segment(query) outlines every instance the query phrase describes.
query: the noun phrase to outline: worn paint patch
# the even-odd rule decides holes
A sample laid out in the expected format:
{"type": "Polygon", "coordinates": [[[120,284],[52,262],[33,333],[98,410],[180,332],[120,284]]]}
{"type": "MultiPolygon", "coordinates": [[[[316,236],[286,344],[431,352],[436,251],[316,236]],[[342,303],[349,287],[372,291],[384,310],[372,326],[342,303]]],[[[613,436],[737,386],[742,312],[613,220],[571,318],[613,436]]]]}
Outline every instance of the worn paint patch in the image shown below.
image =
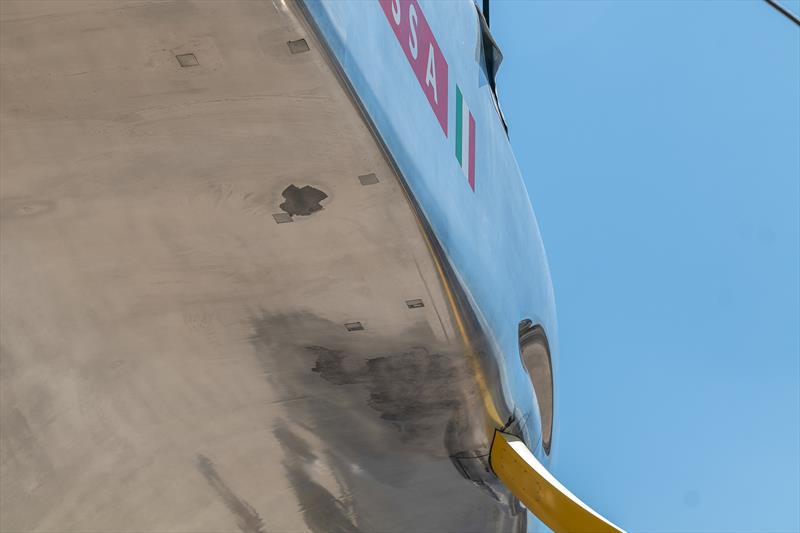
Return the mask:
{"type": "Polygon", "coordinates": [[[282,195],[286,201],[279,207],[291,216],[308,216],[323,209],[319,202],[329,197],[326,193],[309,185],[300,188],[291,183],[282,193],[282,195]]]}
{"type": "MultiPolygon", "coordinates": [[[[385,336],[379,329],[369,329],[359,336],[348,332],[339,323],[306,311],[277,314],[260,309],[250,317],[252,332],[248,339],[281,408],[285,409],[285,419],[274,433],[284,452],[284,464],[291,486],[304,505],[311,492],[321,501],[335,504],[303,507],[303,517],[311,531],[330,531],[330,522],[349,532],[351,523],[364,530],[377,530],[377,525],[359,521],[381,507],[382,525],[385,530],[511,531],[524,524],[524,514],[510,516],[500,487],[489,490],[491,497],[462,485],[465,468],[454,464],[449,457],[468,458],[488,453],[489,443],[485,432],[483,406],[470,368],[460,346],[439,342],[426,322],[385,336]],[[405,505],[393,506],[377,500],[366,479],[402,492],[405,505]],[[436,513],[433,508],[443,504],[454,513],[436,513]],[[412,519],[408,515],[409,505],[420,513],[412,519]],[[333,479],[319,475],[326,470],[333,472],[333,479]],[[301,434],[313,440],[299,445],[301,434]]],[[[479,465],[469,465],[470,480],[478,484],[479,465]]]]}
{"type": "Polygon", "coordinates": [[[326,533],[332,531],[344,533],[359,533],[361,529],[356,525],[357,515],[354,509],[352,499],[344,487],[338,486],[342,494],[337,495],[320,482],[314,479],[315,469],[313,464],[318,458],[311,450],[311,446],[287,425],[277,426],[273,433],[284,452],[285,456],[282,462],[289,483],[298,500],[300,509],[305,523],[312,533],[326,533]]]}
{"type": "Polygon", "coordinates": [[[207,457],[203,455],[197,455],[195,463],[197,470],[203,475],[210,486],[218,495],[224,504],[234,516],[238,527],[244,533],[265,533],[263,520],[255,509],[248,503],[235,494],[223,479],[219,475],[213,462],[207,457]]]}
{"type": "Polygon", "coordinates": [[[0,214],[3,219],[29,217],[33,217],[47,214],[55,210],[56,204],[52,201],[48,201],[32,200],[24,198],[7,198],[2,200],[0,207],[0,214]]]}
{"type": "Polygon", "coordinates": [[[369,393],[367,404],[380,414],[380,418],[394,424],[402,441],[425,438],[425,434],[437,427],[442,428],[456,420],[464,420],[463,401],[457,384],[465,379],[464,370],[455,357],[429,352],[424,348],[417,348],[403,353],[389,354],[363,359],[348,358],[342,351],[318,346],[309,346],[308,350],[317,356],[313,371],[332,384],[363,384],[369,393]]]}

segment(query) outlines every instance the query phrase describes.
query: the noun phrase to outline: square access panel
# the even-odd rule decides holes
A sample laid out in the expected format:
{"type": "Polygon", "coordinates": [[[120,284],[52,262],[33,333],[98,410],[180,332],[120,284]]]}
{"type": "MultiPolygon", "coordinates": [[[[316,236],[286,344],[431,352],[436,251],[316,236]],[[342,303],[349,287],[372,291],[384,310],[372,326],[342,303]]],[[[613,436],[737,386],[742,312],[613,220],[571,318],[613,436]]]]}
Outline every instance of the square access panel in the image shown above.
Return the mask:
{"type": "Polygon", "coordinates": [[[309,47],[307,41],[301,38],[301,39],[286,42],[289,48],[289,49],[292,54],[297,54],[307,52],[309,51],[309,47]]]}
{"type": "Polygon", "coordinates": [[[362,186],[372,185],[373,184],[377,184],[379,181],[375,173],[371,173],[366,175],[360,175],[358,178],[362,186]]]}
{"type": "Polygon", "coordinates": [[[193,53],[184,54],[176,55],[176,59],[177,59],[181,67],[189,67],[198,66],[199,62],[196,57],[193,53]]]}
{"type": "Polygon", "coordinates": [[[287,213],[277,213],[272,215],[275,221],[279,224],[293,222],[293,219],[291,215],[287,213]]]}

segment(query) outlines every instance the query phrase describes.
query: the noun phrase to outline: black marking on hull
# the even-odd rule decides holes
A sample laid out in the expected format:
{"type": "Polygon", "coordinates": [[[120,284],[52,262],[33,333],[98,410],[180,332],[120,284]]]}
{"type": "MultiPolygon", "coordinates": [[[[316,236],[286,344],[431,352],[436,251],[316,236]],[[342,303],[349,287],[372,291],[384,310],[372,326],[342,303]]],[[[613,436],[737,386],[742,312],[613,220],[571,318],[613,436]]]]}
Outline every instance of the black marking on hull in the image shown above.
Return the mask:
{"type": "Polygon", "coordinates": [[[238,497],[219,475],[213,462],[207,457],[201,454],[197,456],[195,463],[198,470],[206,479],[211,488],[216,492],[224,504],[235,517],[238,528],[244,533],[267,533],[264,529],[263,520],[255,509],[247,502],[238,497]]]}
{"type": "Polygon", "coordinates": [[[329,197],[326,193],[309,185],[299,188],[292,183],[281,193],[285,200],[279,207],[291,216],[308,216],[323,209],[319,202],[329,197]]]}

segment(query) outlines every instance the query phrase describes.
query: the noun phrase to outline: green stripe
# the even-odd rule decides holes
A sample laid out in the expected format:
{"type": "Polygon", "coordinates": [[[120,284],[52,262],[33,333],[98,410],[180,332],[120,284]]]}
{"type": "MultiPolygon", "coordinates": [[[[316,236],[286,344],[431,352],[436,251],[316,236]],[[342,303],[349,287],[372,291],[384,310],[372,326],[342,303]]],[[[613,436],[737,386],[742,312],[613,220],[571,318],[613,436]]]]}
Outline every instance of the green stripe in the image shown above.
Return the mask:
{"type": "Polygon", "coordinates": [[[462,100],[462,94],[459,87],[456,85],[456,130],[455,141],[456,157],[459,163],[463,166],[462,159],[462,148],[463,144],[462,137],[462,129],[463,113],[462,109],[463,105],[462,100]]]}

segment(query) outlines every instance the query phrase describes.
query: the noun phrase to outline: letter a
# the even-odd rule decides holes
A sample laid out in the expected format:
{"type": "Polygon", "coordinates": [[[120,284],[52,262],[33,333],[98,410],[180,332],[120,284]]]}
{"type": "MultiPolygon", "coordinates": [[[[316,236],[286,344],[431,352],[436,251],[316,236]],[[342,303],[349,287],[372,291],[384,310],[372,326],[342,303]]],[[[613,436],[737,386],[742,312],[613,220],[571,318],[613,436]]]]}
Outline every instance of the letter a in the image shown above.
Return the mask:
{"type": "Polygon", "coordinates": [[[434,60],[434,49],[432,44],[429,44],[429,52],[426,73],[426,85],[432,85],[434,94],[434,100],[438,105],[438,98],[436,78],[436,72],[434,60]]]}

